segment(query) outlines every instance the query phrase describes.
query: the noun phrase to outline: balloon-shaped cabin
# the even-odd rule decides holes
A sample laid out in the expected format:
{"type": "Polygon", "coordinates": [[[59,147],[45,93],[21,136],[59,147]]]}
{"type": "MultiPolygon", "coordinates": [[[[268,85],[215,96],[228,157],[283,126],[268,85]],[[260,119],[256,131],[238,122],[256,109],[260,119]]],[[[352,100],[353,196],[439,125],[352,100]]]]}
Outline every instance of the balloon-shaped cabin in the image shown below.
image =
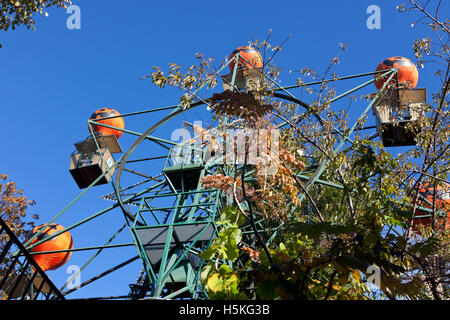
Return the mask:
{"type": "Polygon", "coordinates": [[[113,135],[118,139],[123,135],[123,131],[119,130],[125,128],[124,120],[121,116],[119,112],[114,109],[108,108],[102,108],[97,110],[91,115],[90,120],[94,120],[96,122],[113,127],[118,128],[116,129],[112,128],[103,126],[98,124],[92,124],[93,131],[97,134],[101,133],[100,134],[104,136],[113,135]]]}
{"type": "Polygon", "coordinates": [[[235,64],[235,62],[233,59],[238,52],[240,56],[239,61],[239,66],[237,67],[252,69],[258,68],[262,68],[263,64],[262,56],[255,48],[248,46],[242,46],[235,49],[231,54],[228,60],[232,60],[230,63],[229,66],[230,71],[233,72],[235,64]]]}
{"type": "MultiPolygon", "coordinates": [[[[398,68],[397,75],[390,81],[395,85],[412,88],[416,88],[418,81],[418,71],[416,66],[408,59],[404,57],[398,56],[394,56],[396,57],[391,57],[384,60],[377,66],[376,71],[380,71],[387,70],[394,68],[398,68]]],[[[375,81],[375,85],[378,90],[380,90],[386,81],[389,76],[381,76],[375,81]]]]}
{"type": "Polygon", "coordinates": [[[395,56],[384,60],[377,66],[376,71],[382,71],[397,68],[398,70],[389,83],[386,83],[390,75],[375,74],[375,85],[379,92],[378,98],[373,105],[373,114],[376,116],[377,128],[378,133],[385,147],[398,146],[407,146],[416,144],[415,138],[420,129],[418,122],[419,117],[424,114],[424,106],[426,102],[426,89],[420,88],[416,88],[418,80],[418,72],[416,67],[409,59],[399,56],[395,56]]]}
{"type": "MultiPolygon", "coordinates": [[[[426,227],[431,225],[432,213],[426,210],[434,207],[436,210],[435,221],[435,225],[438,230],[442,230],[445,224],[445,229],[450,228],[450,188],[448,187],[436,186],[426,183],[419,190],[419,197],[417,203],[418,208],[416,210],[415,215],[411,223],[412,227],[412,230],[421,235],[421,230],[424,226],[426,227]]],[[[415,198],[416,192],[412,192],[412,203],[415,204],[415,198]]]]}
{"type": "MultiPolygon", "coordinates": [[[[65,250],[69,250],[73,248],[73,241],[71,235],[68,230],[32,248],[31,251],[33,258],[43,271],[55,270],[65,264],[69,259],[71,255],[71,251],[66,251],[50,253],[43,253],[45,252],[65,250]]],[[[64,230],[64,226],[52,223],[48,225],[44,224],[37,227],[28,235],[28,239],[29,239],[36,234],[41,231],[41,232],[37,237],[32,240],[30,244],[33,244],[46,238],[60,231],[64,230]]]]}
{"type": "Polygon", "coordinates": [[[123,118],[118,111],[110,108],[101,108],[94,112],[89,119],[89,130],[91,134],[88,138],[82,141],[75,143],[76,151],[71,156],[70,167],[69,171],[80,189],[86,188],[92,185],[100,185],[108,183],[110,181],[115,170],[115,161],[112,154],[122,152],[118,139],[122,136],[125,125],[123,118]],[[107,127],[92,122],[97,122],[109,126],[107,127]]]}
{"type": "Polygon", "coordinates": [[[263,60],[261,54],[254,48],[250,46],[240,46],[232,52],[229,58],[229,69],[231,73],[225,76],[223,86],[225,90],[231,90],[233,82],[233,74],[235,71],[236,62],[237,64],[236,73],[234,79],[234,87],[240,90],[247,89],[255,89],[260,83],[262,74],[261,69],[263,66],[263,60]]]}

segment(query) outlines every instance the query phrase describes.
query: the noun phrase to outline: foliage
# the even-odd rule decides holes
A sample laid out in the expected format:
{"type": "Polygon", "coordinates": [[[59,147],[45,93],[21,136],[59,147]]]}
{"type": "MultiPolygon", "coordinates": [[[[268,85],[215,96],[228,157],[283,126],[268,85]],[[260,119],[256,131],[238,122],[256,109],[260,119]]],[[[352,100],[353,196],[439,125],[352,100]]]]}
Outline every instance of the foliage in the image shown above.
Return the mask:
{"type": "Polygon", "coordinates": [[[0,30],[8,31],[10,29],[14,30],[18,27],[23,25],[32,30],[35,31],[35,22],[32,16],[36,13],[47,15],[49,14],[44,10],[51,7],[56,7],[67,8],[67,6],[71,4],[71,0],[0,0],[0,30]]]}
{"type": "MultiPolygon", "coordinates": [[[[0,174],[0,211],[2,219],[18,237],[23,237],[25,234],[25,230],[28,230],[34,226],[33,222],[25,222],[24,218],[26,217],[28,208],[36,203],[32,200],[28,200],[23,194],[23,190],[17,189],[16,183],[13,181],[8,181],[8,175],[4,174],[0,174]]],[[[31,217],[34,221],[39,218],[36,214],[31,217]]]]}
{"type": "MultiPolygon", "coordinates": [[[[214,89],[220,78],[225,84],[228,78],[220,76],[211,59],[205,59],[199,54],[200,64],[183,71],[179,65],[171,64],[167,76],[159,67],[149,76],[154,84],[161,87],[168,85],[178,87],[185,92],[179,102],[187,109],[194,102],[203,102],[209,107],[223,132],[230,127],[272,130],[275,120],[287,124],[281,132],[276,156],[269,151],[259,156],[256,164],[248,164],[249,149],[246,144],[244,163],[229,164],[231,174],[219,173],[202,178],[203,188],[219,188],[227,198],[232,200],[232,205],[223,208],[217,223],[221,227],[218,236],[201,257],[207,261],[201,275],[202,284],[211,299],[370,299],[374,298],[405,299],[448,299],[449,232],[438,218],[447,209],[434,199],[428,206],[431,223],[421,231],[413,230],[413,219],[425,205],[418,190],[428,183],[446,188],[450,156],[448,140],[450,133],[448,99],[450,66],[448,45],[441,40],[449,38],[448,23],[439,21],[412,0],[410,9],[405,5],[398,6],[400,11],[418,10],[431,19],[430,25],[440,43],[439,51],[435,53],[427,40],[418,40],[413,46],[419,67],[424,64],[423,57],[429,55],[441,57],[447,70],[437,70],[437,79],[441,81],[441,88],[426,107],[427,112],[416,125],[416,145],[405,154],[390,152],[378,141],[354,129],[363,127],[367,117],[363,115],[351,126],[346,110],[335,110],[331,105],[336,94],[332,84],[339,76],[330,73],[333,66],[341,61],[339,55],[329,60],[329,66],[323,75],[308,67],[299,70],[298,85],[311,102],[286,102],[274,91],[280,71],[274,64],[274,57],[281,49],[281,45],[273,47],[268,42],[270,35],[264,40],[250,43],[265,56],[263,71],[272,79],[245,91],[239,91],[236,87],[210,98],[199,96],[200,88],[214,89]],[[279,166],[274,174],[266,174],[264,160],[279,159],[279,166]],[[379,287],[371,286],[371,266],[379,270],[379,287]],[[320,80],[319,86],[312,88],[306,85],[306,78],[320,80]],[[306,111],[300,112],[299,105],[306,111]]],[[[217,144],[224,136],[218,136],[209,142],[217,144]]],[[[341,53],[347,49],[347,44],[339,44],[341,53]]],[[[277,143],[267,138],[267,147],[277,143]]]]}
{"type": "MultiPolygon", "coordinates": [[[[23,194],[23,190],[17,189],[16,183],[12,181],[8,181],[8,176],[5,174],[0,174],[0,217],[16,235],[21,241],[25,240],[26,235],[29,230],[34,228],[34,221],[39,218],[37,214],[32,215],[28,214],[28,208],[36,203],[32,200],[28,200],[23,194]]],[[[6,244],[9,240],[9,237],[4,233],[0,235],[0,252],[2,252],[6,244]]],[[[2,266],[7,266],[9,263],[2,263],[2,266]]],[[[8,261],[8,255],[5,260],[8,261]]],[[[4,270],[0,270],[1,273],[4,270]]]]}

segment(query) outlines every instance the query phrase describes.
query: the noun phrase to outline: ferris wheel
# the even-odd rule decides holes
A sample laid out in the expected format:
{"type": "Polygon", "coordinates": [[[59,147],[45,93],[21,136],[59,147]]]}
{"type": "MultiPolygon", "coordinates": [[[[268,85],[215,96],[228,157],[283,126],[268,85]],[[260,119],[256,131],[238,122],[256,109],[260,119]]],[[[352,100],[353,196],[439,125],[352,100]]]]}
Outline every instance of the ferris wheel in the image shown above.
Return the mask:
{"type": "MultiPolygon", "coordinates": [[[[288,86],[282,86],[271,78],[264,68],[264,62],[257,50],[249,46],[237,48],[215,74],[222,81],[223,92],[183,105],[178,104],[121,114],[113,108],[100,108],[88,119],[89,137],[75,144],[76,151],[71,155],[70,172],[82,192],[51,220],[32,231],[24,246],[44,272],[60,267],[80,252],[93,252],[77,273],[84,272],[106,250],[127,250],[135,253],[128,257],[116,256],[118,264],[101,271],[73,288],[68,288],[69,279],[60,289],[62,296],[69,300],[73,292],[89,286],[132,263],[139,262],[142,267],[135,282],[130,284],[128,294],[109,298],[106,292],[104,298],[157,299],[207,299],[208,295],[202,286],[201,271],[205,262],[199,255],[208,248],[218,234],[220,227],[217,223],[222,211],[233,202],[233,195],[220,188],[207,188],[203,182],[207,176],[239,177],[243,183],[255,180],[257,163],[249,163],[247,150],[243,158],[226,152],[230,139],[234,143],[247,133],[246,124],[262,116],[271,129],[263,132],[275,147],[277,138],[286,130],[294,130],[298,122],[306,120],[319,134],[324,121],[322,111],[295,96],[297,90],[333,82],[361,78],[362,83],[329,100],[331,106],[364,88],[375,84],[377,92],[372,95],[353,124],[346,131],[333,127],[334,152],[351,152],[354,135],[365,130],[370,130],[369,140],[379,137],[385,147],[408,146],[415,144],[414,124],[423,113],[426,100],[426,89],[416,89],[418,77],[417,69],[408,59],[401,57],[388,58],[381,63],[376,71],[288,86]],[[59,218],[92,189],[102,184],[111,184],[113,191],[101,197],[112,202],[109,206],[94,213],[83,215],[79,221],[64,227],[57,224],[59,218]],[[78,247],[75,234],[97,219],[107,216],[118,224],[107,235],[100,229],[104,242],[78,247]],[[225,114],[204,128],[196,119],[196,110],[201,106],[215,109],[219,104],[225,114]],[[290,105],[291,113],[272,112],[271,117],[265,117],[265,105],[253,96],[256,91],[264,98],[290,105]],[[134,119],[147,117],[148,128],[141,130],[130,127],[134,119]],[[125,135],[134,141],[125,152],[118,140],[125,135]],[[245,106],[251,108],[250,116],[244,120],[235,114],[245,106]],[[124,230],[129,230],[126,243],[114,243],[124,230]],[[377,125],[364,127],[364,121],[372,113],[377,125]],[[173,128],[179,128],[181,123],[182,128],[174,134],[173,128]],[[257,91],[262,87],[271,89],[264,91],[257,91]]],[[[285,150],[272,150],[279,157],[293,159],[298,166],[295,175],[302,183],[303,189],[298,191],[298,201],[292,203],[292,210],[307,198],[309,189],[317,185],[341,189],[342,185],[323,176],[330,161],[317,146],[311,144],[294,155],[285,150]]],[[[263,214],[255,211],[250,222],[248,216],[241,227],[243,236],[242,243],[251,246],[262,240],[269,245],[284,225],[267,226],[263,214]]],[[[267,168],[277,168],[275,157],[269,158],[267,168]]],[[[250,209],[244,199],[238,204],[244,212],[250,209]]]]}

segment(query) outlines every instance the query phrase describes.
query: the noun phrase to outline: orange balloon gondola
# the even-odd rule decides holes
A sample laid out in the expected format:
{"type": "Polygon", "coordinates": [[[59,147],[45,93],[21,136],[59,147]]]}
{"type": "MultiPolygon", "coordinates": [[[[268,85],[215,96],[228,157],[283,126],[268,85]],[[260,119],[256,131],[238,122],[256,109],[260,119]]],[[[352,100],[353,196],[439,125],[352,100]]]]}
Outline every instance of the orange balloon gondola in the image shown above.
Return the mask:
{"type": "MultiPolygon", "coordinates": [[[[398,68],[397,78],[395,75],[391,82],[395,82],[398,77],[398,86],[405,86],[415,88],[417,84],[418,80],[418,71],[416,66],[409,59],[399,56],[394,56],[386,59],[377,66],[376,71],[386,70],[394,68],[398,68]]],[[[377,79],[375,82],[376,89],[380,90],[389,76],[379,77],[379,74],[374,75],[377,79]]]]}
{"type": "MultiPolygon", "coordinates": [[[[229,58],[229,60],[233,59],[238,52],[241,56],[240,61],[240,67],[245,67],[249,69],[260,68],[262,68],[263,64],[263,61],[261,55],[256,49],[249,46],[243,46],[236,48],[232,53],[229,58]]],[[[231,61],[229,65],[230,71],[233,72],[235,64],[235,61],[231,61]]]]}
{"type": "MultiPolygon", "coordinates": [[[[91,115],[90,119],[100,123],[120,129],[124,129],[125,127],[124,121],[123,117],[120,117],[120,113],[113,109],[109,108],[101,108],[96,111],[91,115]],[[107,118],[109,117],[116,117],[110,119],[100,120],[103,118],[107,118]]],[[[93,124],[92,123],[92,127],[95,133],[100,133],[104,136],[109,135],[115,135],[118,140],[122,135],[123,131],[118,130],[99,125],[93,124]]]]}
{"type": "MultiPolygon", "coordinates": [[[[37,264],[40,266],[43,271],[54,270],[65,264],[69,259],[71,255],[71,251],[63,251],[65,252],[60,252],[37,254],[32,255],[37,264]]],[[[70,233],[66,231],[49,240],[46,241],[32,248],[30,252],[34,253],[63,250],[68,250],[73,248],[73,241],[70,233]]],[[[33,244],[59,231],[64,230],[63,226],[57,224],[51,223],[39,235],[39,236],[32,240],[30,244],[33,244]]],[[[43,224],[34,228],[27,238],[29,239],[36,234],[47,225],[43,224]]]]}
{"type": "MultiPolygon", "coordinates": [[[[449,190],[439,186],[434,187],[427,183],[418,190],[420,194],[423,198],[418,201],[417,204],[424,208],[432,209],[432,206],[423,199],[424,198],[429,201],[430,203],[434,203],[435,208],[442,210],[446,213],[444,216],[440,215],[437,215],[436,218],[437,229],[439,230],[443,229],[440,226],[444,224],[445,220],[445,229],[450,229],[450,194],[449,190]]],[[[431,225],[431,213],[423,210],[417,209],[414,217],[412,221],[412,230],[421,235],[421,228],[431,225]]],[[[416,193],[411,193],[414,195],[416,193]]],[[[414,204],[414,198],[413,201],[414,204]]]]}

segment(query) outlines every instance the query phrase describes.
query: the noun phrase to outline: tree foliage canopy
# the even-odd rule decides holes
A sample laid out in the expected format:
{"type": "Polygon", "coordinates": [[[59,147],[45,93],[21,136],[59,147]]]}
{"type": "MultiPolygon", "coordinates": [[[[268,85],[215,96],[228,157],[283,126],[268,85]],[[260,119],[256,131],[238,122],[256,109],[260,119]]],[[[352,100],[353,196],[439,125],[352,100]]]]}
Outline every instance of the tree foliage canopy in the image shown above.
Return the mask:
{"type": "MultiPolygon", "coordinates": [[[[8,181],[8,175],[4,174],[0,174],[0,217],[16,235],[21,241],[24,241],[29,230],[34,228],[34,221],[40,217],[35,214],[31,215],[28,209],[36,203],[32,200],[28,200],[23,193],[23,190],[18,189],[14,181],[8,181]]],[[[3,232],[0,236],[0,252],[2,252],[9,240],[9,236],[3,232]]],[[[2,276],[6,269],[4,270],[9,265],[7,262],[10,258],[10,252],[8,252],[8,256],[4,257],[0,269],[0,276],[2,276]]]]}
{"type": "Polygon", "coordinates": [[[25,219],[29,207],[36,203],[32,200],[28,200],[24,195],[22,190],[18,189],[14,181],[8,181],[8,175],[4,174],[0,174],[0,211],[1,217],[11,229],[18,237],[24,236],[26,231],[28,231],[33,225],[32,219],[33,220],[39,219],[37,215],[32,215],[30,221],[26,223],[25,219]]]}
{"type": "MultiPolygon", "coordinates": [[[[221,77],[213,66],[213,61],[198,54],[199,63],[183,71],[181,66],[171,62],[167,76],[159,67],[148,77],[157,87],[174,86],[185,92],[180,101],[187,109],[193,101],[204,101],[221,125],[227,117],[227,125],[272,129],[274,120],[283,121],[288,125],[282,132],[279,144],[281,166],[275,175],[267,176],[259,165],[251,168],[245,164],[231,176],[220,174],[203,177],[203,188],[217,188],[232,196],[233,204],[223,209],[218,223],[221,227],[219,235],[201,257],[208,261],[202,272],[202,282],[211,299],[370,299],[374,298],[449,299],[449,232],[445,227],[449,204],[434,199],[427,205],[420,196],[419,189],[428,185],[448,189],[448,173],[450,158],[448,138],[450,134],[448,97],[450,72],[449,23],[437,20],[438,4],[434,15],[429,14],[426,8],[412,0],[397,7],[400,12],[419,11],[431,29],[432,36],[414,41],[413,48],[419,68],[424,66],[428,57],[439,58],[441,63],[436,70],[436,78],[440,83],[440,89],[432,95],[432,102],[426,105],[426,112],[411,129],[416,135],[416,145],[404,154],[392,154],[379,142],[361,132],[354,131],[349,143],[346,134],[354,130],[346,111],[330,108],[336,93],[329,78],[333,65],[341,62],[339,56],[332,58],[325,74],[321,75],[307,66],[300,71],[299,84],[304,84],[309,77],[321,83],[315,90],[305,85],[303,89],[310,101],[307,111],[299,114],[297,104],[277,99],[274,90],[280,71],[274,63],[274,57],[282,47],[269,45],[268,39],[249,43],[264,54],[264,72],[274,81],[259,81],[264,84],[243,92],[229,90],[209,98],[200,96],[199,89],[203,87],[214,88],[221,77]],[[413,221],[421,206],[430,209],[430,223],[422,226],[421,232],[413,231],[413,221]],[[312,169],[323,166],[320,179],[329,183],[307,184],[312,169]],[[370,284],[372,265],[379,269],[379,287],[375,289],[370,284]],[[255,170],[255,180],[245,180],[245,171],[255,170]],[[245,237],[242,230],[243,225],[250,226],[252,236],[245,237]]],[[[364,126],[366,118],[365,114],[356,122],[356,128],[364,126]]],[[[347,49],[346,44],[338,44],[343,51],[347,49]]],[[[332,81],[339,75],[331,74],[332,81]]]]}
{"type": "Polygon", "coordinates": [[[71,4],[71,0],[0,0],[0,30],[8,31],[10,29],[14,30],[20,26],[24,26],[35,31],[35,22],[33,16],[37,13],[47,15],[46,9],[52,7],[68,8],[66,7],[71,4]]]}

